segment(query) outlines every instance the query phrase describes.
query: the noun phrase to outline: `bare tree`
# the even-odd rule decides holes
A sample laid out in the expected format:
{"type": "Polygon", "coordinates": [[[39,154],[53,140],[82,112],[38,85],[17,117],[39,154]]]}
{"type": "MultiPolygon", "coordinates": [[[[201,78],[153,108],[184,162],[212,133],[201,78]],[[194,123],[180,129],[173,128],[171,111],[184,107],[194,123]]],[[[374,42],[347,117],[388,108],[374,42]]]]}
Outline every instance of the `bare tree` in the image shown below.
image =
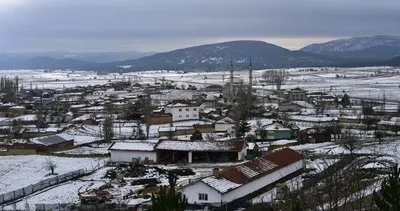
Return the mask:
{"type": "Polygon", "coordinates": [[[262,77],[267,84],[270,85],[275,85],[278,91],[280,90],[282,85],[287,78],[287,74],[285,70],[267,70],[269,71],[265,71],[262,73],[262,77]]]}
{"type": "Polygon", "coordinates": [[[46,159],[42,164],[44,169],[45,169],[51,172],[50,174],[53,175],[56,168],[57,168],[57,164],[50,158],[46,158],[46,159]]]}

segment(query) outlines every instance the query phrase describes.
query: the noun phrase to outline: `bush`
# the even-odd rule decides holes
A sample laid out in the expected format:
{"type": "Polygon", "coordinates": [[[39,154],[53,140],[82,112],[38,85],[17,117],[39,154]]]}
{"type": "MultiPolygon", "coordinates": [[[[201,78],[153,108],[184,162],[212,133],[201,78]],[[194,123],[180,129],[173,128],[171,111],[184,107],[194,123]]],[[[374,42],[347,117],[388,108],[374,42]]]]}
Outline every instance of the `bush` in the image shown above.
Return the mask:
{"type": "Polygon", "coordinates": [[[117,172],[115,170],[111,169],[109,171],[108,169],[104,177],[110,179],[115,179],[117,175],[117,172]]]}
{"type": "Polygon", "coordinates": [[[155,178],[149,178],[147,179],[140,179],[132,181],[131,184],[132,186],[139,185],[157,184],[161,182],[157,181],[159,180],[155,178]]]}

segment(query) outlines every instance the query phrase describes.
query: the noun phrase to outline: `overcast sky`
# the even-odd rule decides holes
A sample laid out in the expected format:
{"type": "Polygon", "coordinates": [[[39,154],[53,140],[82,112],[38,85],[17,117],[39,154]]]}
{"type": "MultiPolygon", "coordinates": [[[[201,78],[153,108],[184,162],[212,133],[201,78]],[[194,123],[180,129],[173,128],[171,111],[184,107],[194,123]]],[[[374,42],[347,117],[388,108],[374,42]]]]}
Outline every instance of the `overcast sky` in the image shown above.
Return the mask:
{"type": "Polygon", "coordinates": [[[241,39],[252,39],[261,40],[292,49],[298,49],[310,43],[321,42],[337,38],[365,35],[400,35],[400,0],[0,0],[0,52],[43,51],[56,50],[79,51],[119,51],[126,50],[149,51],[165,51],[194,45],[241,39]]]}

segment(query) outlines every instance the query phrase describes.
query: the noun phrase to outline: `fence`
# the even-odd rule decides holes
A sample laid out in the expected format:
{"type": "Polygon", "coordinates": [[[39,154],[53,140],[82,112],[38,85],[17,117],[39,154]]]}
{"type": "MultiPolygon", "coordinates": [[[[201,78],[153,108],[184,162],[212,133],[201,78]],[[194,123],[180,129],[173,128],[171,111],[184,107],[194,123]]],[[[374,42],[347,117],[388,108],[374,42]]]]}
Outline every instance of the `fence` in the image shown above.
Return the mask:
{"type": "Polygon", "coordinates": [[[3,204],[7,203],[26,196],[36,192],[55,185],[81,176],[85,174],[85,170],[84,169],[81,169],[74,171],[44,180],[41,181],[35,184],[30,185],[26,187],[19,189],[6,193],[0,195],[0,205],[3,204]]]}

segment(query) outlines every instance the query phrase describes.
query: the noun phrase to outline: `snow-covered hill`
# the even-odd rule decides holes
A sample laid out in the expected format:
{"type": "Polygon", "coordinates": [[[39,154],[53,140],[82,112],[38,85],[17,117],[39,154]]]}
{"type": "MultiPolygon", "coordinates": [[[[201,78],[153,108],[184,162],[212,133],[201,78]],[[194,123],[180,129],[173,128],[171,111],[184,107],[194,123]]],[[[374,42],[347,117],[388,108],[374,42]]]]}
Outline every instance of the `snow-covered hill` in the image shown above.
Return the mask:
{"type": "Polygon", "coordinates": [[[373,36],[355,37],[347,39],[342,39],[330,41],[325,43],[313,44],[307,46],[300,50],[311,53],[318,54],[334,56],[338,56],[348,58],[357,58],[377,60],[385,60],[390,59],[396,56],[400,55],[400,36],[376,35],[378,36],[373,36]]]}

